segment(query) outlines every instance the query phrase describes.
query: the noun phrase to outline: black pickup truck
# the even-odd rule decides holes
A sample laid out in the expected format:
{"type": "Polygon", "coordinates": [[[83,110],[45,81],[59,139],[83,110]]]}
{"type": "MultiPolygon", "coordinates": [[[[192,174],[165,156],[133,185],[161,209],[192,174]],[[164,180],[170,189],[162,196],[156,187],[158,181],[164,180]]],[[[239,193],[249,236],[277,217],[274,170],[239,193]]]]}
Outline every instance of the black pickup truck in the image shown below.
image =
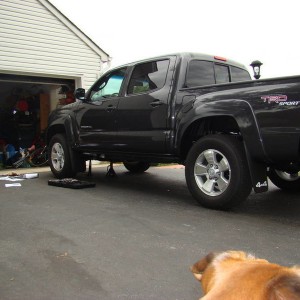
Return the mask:
{"type": "Polygon", "coordinates": [[[153,163],[176,163],[184,165],[187,185],[191,193],[200,204],[206,207],[218,209],[227,209],[246,199],[253,188],[255,192],[262,192],[268,189],[267,175],[273,183],[283,189],[299,189],[300,151],[299,147],[300,135],[300,76],[260,80],[252,80],[246,68],[241,64],[219,57],[193,53],[180,53],[153,58],[125,65],[108,71],[86,92],[82,89],[77,89],[76,94],[77,101],[54,111],[50,114],[47,135],[50,167],[55,177],[60,178],[75,176],[77,172],[85,171],[86,161],[91,159],[122,163],[131,172],[145,172],[153,163]]]}

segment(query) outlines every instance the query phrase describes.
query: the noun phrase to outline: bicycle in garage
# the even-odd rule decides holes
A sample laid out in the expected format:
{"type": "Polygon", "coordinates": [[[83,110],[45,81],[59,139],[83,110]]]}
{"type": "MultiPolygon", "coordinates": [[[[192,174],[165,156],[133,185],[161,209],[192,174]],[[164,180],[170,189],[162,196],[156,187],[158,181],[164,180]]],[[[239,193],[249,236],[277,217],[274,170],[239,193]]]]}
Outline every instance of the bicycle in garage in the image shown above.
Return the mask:
{"type": "Polygon", "coordinates": [[[39,138],[30,148],[24,149],[24,151],[21,158],[16,161],[11,165],[16,168],[17,168],[21,166],[28,165],[34,167],[41,167],[47,165],[48,161],[47,145],[43,142],[43,141],[40,136],[39,138]]]}

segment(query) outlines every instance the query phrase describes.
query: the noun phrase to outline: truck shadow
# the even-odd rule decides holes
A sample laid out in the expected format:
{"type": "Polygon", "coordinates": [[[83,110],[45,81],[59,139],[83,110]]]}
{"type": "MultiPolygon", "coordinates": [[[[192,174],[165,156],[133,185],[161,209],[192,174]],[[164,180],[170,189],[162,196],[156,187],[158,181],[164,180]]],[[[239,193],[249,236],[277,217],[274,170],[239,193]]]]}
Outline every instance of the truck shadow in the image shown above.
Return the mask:
{"type": "MultiPolygon", "coordinates": [[[[103,195],[109,195],[112,191],[116,196],[125,197],[130,201],[135,201],[132,199],[141,199],[162,205],[176,205],[186,209],[200,210],[201,212],[205,211],[208,213],[212,210],[202,208],[190,194],[186,185],[184,174],[184,169],[160,168],[150,168],[147,172],[140,174],[132,174],[122,167],[115,167],[117,177],[106,177],[106,168],[98,168],[94,170],[89,180],[96,182],[103,195]]],[[[281,223],[300,225],[300,206],[299,193],[290,193],[280,190],[270,183],[270,191],[260,194],[251,193],[247,200],[240,205],[228,211],[220,212],[222,214],[242,215],[256,218],[260,217],[281,223]]],[[[84,174],[77,177],[80,179],[88,178],[84,174]]]]}
{"type": "Polygon", "coordinates": [[[251,216],[257,216],[284,224],[289,224],[300,225],[300,207],[299,192],[291,192],[283,191],[274,186],[270,185],[270,189],[268,192],[260,194],[251,193],[247,200],[239,206],[231,210],[234,213],[241,214],[251,216]]]}
{"type": "Polygon", "coordinates": [[[104,167],[93,170],[92,177],[86,177],[86,174],[81,174],[76,178],[84,180],[89,180],[95,182],[97,187],[100,187],[102,193],[111,193],[113,188],[114,193],[124,196],[130,197],[129,193],[139,194],[146,202],[146,199],[159,202],[160,204],[174,202],[183,205],[190,205],[197,206],[197,202],[192,197],[187,188],[184,176],[184,171],[180,169],[175,169],[151,168],[146,172],[139,174],[135,174],[131,173],[122,167],[115,167],[116,177],[105,176],[108,170],[104,167]]]}

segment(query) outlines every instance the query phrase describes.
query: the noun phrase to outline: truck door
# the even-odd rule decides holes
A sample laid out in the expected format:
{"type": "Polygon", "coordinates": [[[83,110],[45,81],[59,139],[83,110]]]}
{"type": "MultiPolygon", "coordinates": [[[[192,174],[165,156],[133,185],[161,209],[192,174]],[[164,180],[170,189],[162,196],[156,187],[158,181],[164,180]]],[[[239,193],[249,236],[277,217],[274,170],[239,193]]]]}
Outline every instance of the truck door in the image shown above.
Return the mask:
{"type": "Polygon", "coordinates": [[[82,109],[77,111],[77,118],[79,126],[80,146],[84,148],[86,145],[89,149],[93,148],[98,149],[112,149],[116,141],[117,124],[116,121],[116,111],[119,100],[119,95],[125,76],[126,68],[120,68],[122,69],[115,70],[101,78],[94,84],[88,93],[86,101],[82,105],[82,109]]]}
{"type": "Polygon", "coordinates": [[[142,63],[135,65],[131,74],[124,97],[120,98],[117,112],[118,128],[118,148],[121,150],[148,153],[154,152],[159,153],[164,153],[166,146],[166,139],[170,127],[168,118],[169,106],[169,97],[175,61],[175,57],[142,63]]]}

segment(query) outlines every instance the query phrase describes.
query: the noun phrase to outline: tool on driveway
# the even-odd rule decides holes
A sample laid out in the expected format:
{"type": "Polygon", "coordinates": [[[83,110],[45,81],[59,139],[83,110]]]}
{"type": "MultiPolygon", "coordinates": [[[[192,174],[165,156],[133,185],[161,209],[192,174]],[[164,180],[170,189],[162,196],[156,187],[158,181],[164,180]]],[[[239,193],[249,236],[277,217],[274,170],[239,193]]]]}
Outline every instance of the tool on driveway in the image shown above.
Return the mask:
{"type": "Polygon", "coordinates": [[[62,179],[52,179],[48,180],[48,185],[53,186],[63,187],[66,188],[79,189],[91,187],[95,187],[96,184],[93,182],[83,181],[72,178],[66,178],[62,179]]]}

